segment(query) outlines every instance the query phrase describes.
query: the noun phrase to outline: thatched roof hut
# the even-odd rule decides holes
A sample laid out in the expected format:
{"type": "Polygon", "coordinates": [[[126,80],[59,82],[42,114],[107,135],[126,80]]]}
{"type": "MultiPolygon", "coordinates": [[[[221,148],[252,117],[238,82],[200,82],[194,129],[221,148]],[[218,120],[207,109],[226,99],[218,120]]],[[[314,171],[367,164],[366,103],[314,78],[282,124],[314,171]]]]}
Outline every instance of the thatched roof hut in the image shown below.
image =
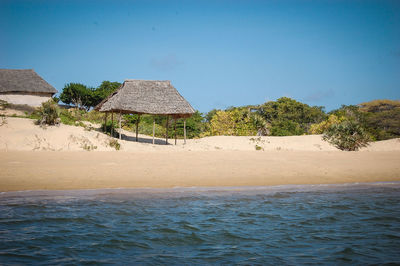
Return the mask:
{"type": "MultiPolygon", "coordinates": [[[[195,112],[193,108],[179,93],[172,85],[170,81],[136,80],[125,80],[125,82],[112,94],[95,107],[95,110],[102,112],[115,112],[120,114],[120,129],[121,127],[121,114],[142,114],[163,115],[167,116],[166,133],[166,143],[168,143],[168,117],[172,116],[175,120],[175,145],[176,143],[176,118],[184,118],[192,116],[195,112]]],[[[186,119],[184,122],[184,138],[186,144],[186,119]]],[[[138,126],[139,120],[137,120],[136,127],[136,140],[138,140],[138,126]]],[[[153,145],[154,143],[154,134],[155,122],[153,122],[153,145]]]]}
{"type": "Polygon", "coordinates": [[[176,117],[190,117],[195,111],[192,107],[179,93],[176,88],[171,85],[170,81],[137,80],[126,80],[117,91],[101,102],[95,109],[101,112],[116,112],[142,114],[165,115],[176,117]]]}
{"type": "Polygon", "coordinates": [[[57,90],[36,73],[33,69],[0,69],[0,92],[16,92],[39,93],[48,93],[53,94],[57,93],[57,90]]]}
{"type": "Polygon", "coordinates": [[[4,100],[10,103],[19,104],[25,104],[33,106],[39,106],[42,102],[46,101],[52,97],[57,91],[54,87],[49,84],[32,69],[0,69],[0,99],[4,100]]]}

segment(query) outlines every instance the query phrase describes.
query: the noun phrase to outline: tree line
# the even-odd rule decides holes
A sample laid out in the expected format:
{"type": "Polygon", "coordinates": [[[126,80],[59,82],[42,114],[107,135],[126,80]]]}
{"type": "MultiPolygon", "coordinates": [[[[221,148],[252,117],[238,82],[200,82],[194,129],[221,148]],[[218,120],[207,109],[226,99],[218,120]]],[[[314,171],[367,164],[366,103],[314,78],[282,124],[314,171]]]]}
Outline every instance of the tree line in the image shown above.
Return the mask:
{"type": "MultiPolygon", "coordinates": [[[[339,108],[330,112],[326,112],[323,106],[311,106],[287,97],[283,97],[273,101],[269,101],[259,105],[232,107],[225,109],[214,109],[204,114],[197,111],[192,117],[187,119],[188,137],[192,138],[223,135],[234,136],[287,136],[311,134],[323,134],[325,139],[339,148],[347,150],[355,150],[365,145],[371,140],[382,140],[400,137],[400,101],[386,100],[377,100],[357,105],[343,105],[339,108]],[[353,142],[348,140],[348,136],[352,136],[353,142]]],[[[59,99],[66,104],[71,104],[81,110],[79,117],[94,117],[101,123],[100,115],[91,109],[120,87],[121,83],[117,82],[104,81],[96,88],[92,88],[79,83],[70,83],[65,85],[59,99]]],[[[166,116],[141,115],[139,131],[143,134],[152,134],[152,128],[153,118],[156,122],[156,136],[164,137],[166,127],[166,116]]],[[[123,127],[132,130],[138,118],[137,115],[123,115],[123,127]]],[[[177,120],[177,137],[183,137],[183,121],[177,120]]],[[[68,119],[64,117],[64,121],[71,121],[75,119],[69,112],[68,119]]]]}
{"type": "Polygon", "coordinates": [[[89,111],[93,107],[97,105],[104,99],[121,86],[121,83],[117,82],[103,81],[99,87],[95,88],[89,87],[83,84],[79,83],[69,83],[65,85],[61,94],[58,100],[60,100],[67,105],[72,104],[78,108],[83,108],[89,111]]]}

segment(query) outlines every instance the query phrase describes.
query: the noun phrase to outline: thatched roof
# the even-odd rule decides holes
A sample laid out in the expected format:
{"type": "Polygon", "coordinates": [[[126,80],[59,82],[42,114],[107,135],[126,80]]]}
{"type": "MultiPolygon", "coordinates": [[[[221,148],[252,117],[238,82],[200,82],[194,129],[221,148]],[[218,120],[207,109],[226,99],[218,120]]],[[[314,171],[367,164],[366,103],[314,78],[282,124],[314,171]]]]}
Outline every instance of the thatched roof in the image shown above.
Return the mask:
{"type": "Polygon", "coordinates": [[[32,69],[0,69],[0,92],[16,92],[39,93],[50,93],[54,94],[57,93],[57,90],[42,78],[32,69]]]}
{"type": "Polygon", "coordinates": [[[191,116],[195,111],[192,107],[179,93],[171,84],[170,81],[133,80],[126,80],[119,89],[94,108],[102,112],[116,112],[129,113],[146,114],[169,115],[181,117],[187,116],[191,116]]]}

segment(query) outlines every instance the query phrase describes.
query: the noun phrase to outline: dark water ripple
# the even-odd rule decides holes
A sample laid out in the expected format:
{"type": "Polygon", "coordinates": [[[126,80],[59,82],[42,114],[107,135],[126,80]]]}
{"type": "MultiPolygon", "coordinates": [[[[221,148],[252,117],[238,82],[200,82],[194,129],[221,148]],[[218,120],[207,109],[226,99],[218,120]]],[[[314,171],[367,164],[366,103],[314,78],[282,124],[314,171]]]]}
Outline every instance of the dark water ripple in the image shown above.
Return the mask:
{"type": "Polygon", "coordinates": [[[262,188],[139,190],[110,190],[0,193],[0,264],[41,264],[46,265],[65,264],[257,264],[363,264],[400,263],[400,183],[388,183],[339,186],[289,186],[262,188]]]}

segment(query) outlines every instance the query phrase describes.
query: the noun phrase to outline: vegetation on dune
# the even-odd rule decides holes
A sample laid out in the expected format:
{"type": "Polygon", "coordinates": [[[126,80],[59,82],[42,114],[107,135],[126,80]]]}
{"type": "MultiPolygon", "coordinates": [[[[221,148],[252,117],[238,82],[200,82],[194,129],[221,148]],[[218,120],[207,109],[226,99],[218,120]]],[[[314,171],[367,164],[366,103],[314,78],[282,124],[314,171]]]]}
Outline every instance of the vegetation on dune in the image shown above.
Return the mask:
{"type": "Polygon", "coordinates": [[[265,135],[280,136],[299,135],[306,134],[313,123],[317,123],[323,121],[326,116],[322,107],[310,106],[286,97],[282,97],[275,101],[270,101],[258,106],[234,107],[228,109],[224,111],[220,110],[213,110],[204,116],[209,124],[210,131],[210,135],[265,135]]]}
{"type": "Polygon", "coordinates": [[[328,120],[317,125],[313,125],[311,129],[311,133],[323,133],[333,124],[339,124],[346,121],[351,121],[358,124],[370,137],[371,140],[382,140],[400,137],[400,102],[391,100],[376,100],[369,102],[363,103],[357,106],[352,105],[348,106],[343,105],[340,109],[330,111],[328,120]]]}
{"type": "Polygon", "coordinates": [[[242,107],[240,108],[231,108],[227,110],[223,111],[216,111],[212,117],[210,122],[209,129],[210,130],[209,135],[220,135],[243,136],[249,136],[256,135],[257,131],[254,116],[247,107],[242,107]]]}
{"type": "MultiPolygon", "coordinates": [[[[232,136],[286,136],[310,134],[324,134],[323,139],[344,150],[356,150],[366,145],[371,140],[382,140],[400,137],[400,101],[388,100],[377,100],[356,105],[343,106],[326,114],[323,106],[310,106],[287,97],[283,97],[276,100],[253,106],[231,107],[224,110],[214,109],[207,113],[203,114],[197,111],[192,117],[186,119],[187,137],[192,138],[223,135],[232,136]]],[[[111,135],[111,127],[118,128],[119,114],[114,114],[113,126],[109,114],[107,124],[104,125],[104,114],[91,109],[120,87],[121,83],[107,81],[103,81],[98,88],[91,88],[79,83],[72,83],[66,84],[59,98],[53,96],[53,101],[46,102],[39,110],[24,106],[12,105],[0,100],[0,108],[6,108],[23,109],[27,117],[43,121],[47,124],[54,124],[58,118],[63,124],[87,127],[84,120],[105,127],[107,133],[111,135]],[[76,108],[73,109],[67,107],[59,108],[56,104],[59,100],[76,108]]],[[[139,133],[147,135],[153,135],[153,121],[155,121],[155,136],[165,138],[167,116],[151,115],[123,114],[121,120],[122,128],[132,132],[136,132],[136,123],[139,118],[139,133]]],[[[170,117],[168,127],[169,137],[173,139],[175,126],[177,138],[183,138],[184,132],[184,119],[177,119],[175,124],[174,119],[170,117]]]]}
{"type": "MultiPolygon", "coordinates": [[[[250,136],[261,135],[284,136],[310,134],[324,134],[324,139],[339,148],[345,150],[356,150],[366,145],[371,140],[382,139],[382,137],[399,137],[398,112],[398,102],[378,101],[370,104],[366,103],[359,106],[344,106],[325,114],[323,107],[304,104],[284,96],[276,101],[271,101],[258,106],[232,107],[225,110],[213,110],[203,115],[198,111],[191,117],[186,119],[187,131],[187,138],[221,135],[236,136],[250,136]]],[[[155,136],[164,138],[166,134],[166,116],[140,115],[122,115],[122,127],[126,130],[136,132],[136,121],[140,118],[139,133],[147,135],[153,135],[153,121],[155,121],[155,136]]],[[[66,124],[79,125],[80,121],[87,121],[103,125],[104,114],[96,111],[74,110],[61,110],[60,117],[62,122],[66,124]]],[[[176,123],[177,138],[183,138],[183,119],[178,119],[176,123]]],[[[169,138],[174,137],[174,120],[169,117],[169,138]]],[[[111,119],[109,115],[106,127],[106,132],[111,133],[111,119]]],[[[114,113],[114,128],[118,128],[119,115],[114,113]]]]}
{"type": "Polygon", "coordinates": [[[361,148],[367,146],[370,140],[370,137],[363,126],[359,123],[349,120],[348,120],[335,124],[333,124],[326,129],[322,138],[327,141],[336,147],[342,150],[349,151],[356,151],[361,148]]]}
{"type": "Polygon", "coordinates": [[[359,110],[364,116],[364,122],[369,133],[373,136],[375,140],[383,140],[393,138],[400,137],[400,101],[388,100],[374,100],[374,101],[363,103],[359,105],[359,110]]]}
{"type": "Polygon", "coordinates": [[[340,108],[330,112],[328,118],[320,123],[312,125],[310,129],[311,133],[323,134],[323,140],[327,141],[341,150],[350,151],[355,151],[368,145],[368,144],[373,138],[367,129],[364,114],[360,111],[358,106],[350,105],[348,106],[344,105],[340,108]]]}
{"type": "Polygon", "coordinates": [[[60,117],[61,121],[63,124],[72,125],[80,125],[80,122],[85,121],[90,122],[96,124],[101,124],[104,118],[104,114],[101,113],[96,111],[89,111],[89,112],[84,110],[70,109],[60,108],[60,117]]]}
{"type": "Polygon", "coordinates": [[[119,142],[115,139],[110,139],[109,142],[109,146],[115,148],[116,150],[120,150],[120,146],[121,147],[119,142]]]}
{"type": "Polygon", "coordinates": [[[263,116],[270,126],[270,134],[274,136],[286,136],[307,134],[312,124],[322,122],[326,117],[323,107],[317,106],[311,106],[299,102],[293,99],[286,97],[282,97],[275,101],[270,101],[261,105],[258,112],[263,116]]]}
{"type": "Polygon", "coordinates": [[[51,99],[41,104],[43,105],[38,109],[39,120],[38,118],[37,123],[41,125],[41,126],[48,125],[56,125],[60,123],[59,114],[59,108],[57,104],[52,100],[54,99],[51,99]]]}
{"type": "Polygon", "coordinates": [[[72,104],[79,109],[79,108],[83,108],[88,111],[90,108],[94,107],[116,90],[122,83],[117,82],[103,81],[99,87],[95,88],[91,88],[86,86],[80,83],[70,83],[65,85],[59,99],[66,104],[72,104]]]}
{"type": "Polygon", "coordinates": [[[338,117],[338,116],[334,114],[330,114],[327,119],[319,123],[313,124],[310,126],[309,133],[312,134],[322,134],[331,126],[335,124],[338,124],[344,121],[345,120],[343,116],[338,117]]]}

